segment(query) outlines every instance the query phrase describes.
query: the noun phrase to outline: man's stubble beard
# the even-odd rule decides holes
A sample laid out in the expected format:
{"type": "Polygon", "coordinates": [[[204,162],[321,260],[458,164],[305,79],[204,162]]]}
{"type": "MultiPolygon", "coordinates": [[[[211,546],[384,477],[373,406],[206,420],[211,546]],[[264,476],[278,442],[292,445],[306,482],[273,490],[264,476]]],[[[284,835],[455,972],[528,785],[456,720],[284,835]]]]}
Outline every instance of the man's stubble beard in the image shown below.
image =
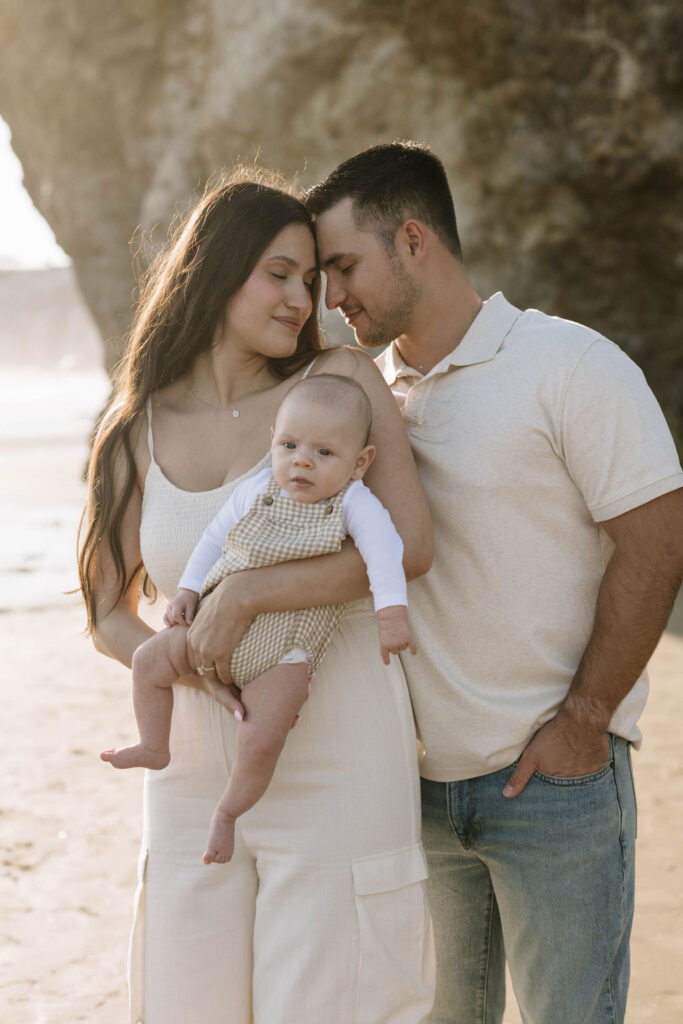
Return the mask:
{"type": "Polygon", "coordinates": [[[397,257],[391,257],[392,277],[391,297],[385,310],[377,310],[372,317],[363,309],[370,325],[363,336],[357,335],[359,343],[364,347],[377,347],[388,344],[407,330],[411,320],[413,312],[421,294],[420,288],[403,267],[397,257]]]}

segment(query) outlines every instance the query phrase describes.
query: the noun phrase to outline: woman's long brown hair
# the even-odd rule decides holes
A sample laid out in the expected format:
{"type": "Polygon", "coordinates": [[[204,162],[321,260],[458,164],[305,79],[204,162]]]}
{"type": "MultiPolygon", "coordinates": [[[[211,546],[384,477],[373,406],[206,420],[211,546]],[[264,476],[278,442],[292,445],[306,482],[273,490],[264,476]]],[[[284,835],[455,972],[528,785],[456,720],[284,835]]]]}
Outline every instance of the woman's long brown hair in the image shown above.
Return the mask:
{"type": "MultiPolygon", "coordinates": [[[[301,223],[314,232],[311,217],[294,193],[283,190],[281,179],[251,171],[247,180],[244,173],[209,183],[201,199],[171,237],[168,247],[156,258],[144,278],[126,349],[115,374],[112,398],[97,431],[88,467],[88,500],[79,527],[78,560],[80,583],[86,607],[88,632],[93,630],[98,616],[95,589],[99,553],[103,544],[109,548],[116,575],[116,602],[123,597],[143,566],[126,571],[121,539],[122,519],[137,482],[131,434],[153,393],[187,375],[196,357],[211,348],[231,296],[243,286],[270,241],[291,223],[301,223]]],[[[313,288],[313,312],[299,334],[296,352],[289,358],[269,360],[271,371],[282,380],[292,374],[322,348],[317,317],[320,280],[317,276],[313,288]]],[[[145,578],[143,588],[148,595],[154,590],[145,578]]]]}

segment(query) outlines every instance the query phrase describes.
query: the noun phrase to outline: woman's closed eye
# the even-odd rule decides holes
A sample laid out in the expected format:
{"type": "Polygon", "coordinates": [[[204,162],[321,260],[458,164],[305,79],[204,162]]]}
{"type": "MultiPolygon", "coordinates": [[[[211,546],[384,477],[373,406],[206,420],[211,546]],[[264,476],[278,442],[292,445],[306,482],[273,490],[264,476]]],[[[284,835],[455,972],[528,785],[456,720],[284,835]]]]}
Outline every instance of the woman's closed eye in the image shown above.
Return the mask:
{"type": "MultiPolygon", "coordinates": [[[[274,271],[270,271],[271,276],[279,280],[285,281],[289,279],[289,275],[285,273],[278,273],[274,271]]],[[[316,281],[316,277],[312,277],[314,278],[304,279],[303,282],[305,287],[310,290],[312,289],[316,281]]]]}

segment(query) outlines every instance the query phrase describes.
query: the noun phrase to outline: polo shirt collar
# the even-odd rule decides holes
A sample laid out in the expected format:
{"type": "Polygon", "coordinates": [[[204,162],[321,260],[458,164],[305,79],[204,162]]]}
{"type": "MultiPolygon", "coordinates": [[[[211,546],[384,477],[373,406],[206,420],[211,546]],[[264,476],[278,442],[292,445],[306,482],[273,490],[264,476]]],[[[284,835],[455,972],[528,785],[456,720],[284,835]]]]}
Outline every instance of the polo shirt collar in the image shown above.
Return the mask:
{"type": "Polygon", "coordinates": [[[388,385],[391,386],[399,377],[410,377],[421,376],[418,371],[411,367],[403,361],[395,341],[392,341],[388,347],[382,355],[382,373],[388,385]]]}
{"type": "MultiPolygon", "coordinates": [[[[456,348],[431,370],[430,374],[443,372],[450,366],[465,366],[492,360],[501,347],[506,336],[522,312],[506,300],[500,291],[484,302],[481,309],[456,348]]],[[[422,376],[416,370],[404,362],[394,340],[384,354],[384,376],[390,386],[400,377],[409,377],[422,376]]]]}

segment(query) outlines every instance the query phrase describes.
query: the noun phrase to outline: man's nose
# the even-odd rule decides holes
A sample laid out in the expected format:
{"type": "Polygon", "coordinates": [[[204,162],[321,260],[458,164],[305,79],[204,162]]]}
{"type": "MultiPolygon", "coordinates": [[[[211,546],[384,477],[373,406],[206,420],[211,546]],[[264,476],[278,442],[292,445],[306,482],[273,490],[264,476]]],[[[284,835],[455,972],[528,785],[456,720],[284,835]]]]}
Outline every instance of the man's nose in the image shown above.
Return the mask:
{"type": "Polygon", "coordinates": [[[329,310],[333,310],[342,304],[346,294],[345,290],[340,284],[336,282],[328,274],[325,291],[325,302],[326,306],[329,310]]]}

